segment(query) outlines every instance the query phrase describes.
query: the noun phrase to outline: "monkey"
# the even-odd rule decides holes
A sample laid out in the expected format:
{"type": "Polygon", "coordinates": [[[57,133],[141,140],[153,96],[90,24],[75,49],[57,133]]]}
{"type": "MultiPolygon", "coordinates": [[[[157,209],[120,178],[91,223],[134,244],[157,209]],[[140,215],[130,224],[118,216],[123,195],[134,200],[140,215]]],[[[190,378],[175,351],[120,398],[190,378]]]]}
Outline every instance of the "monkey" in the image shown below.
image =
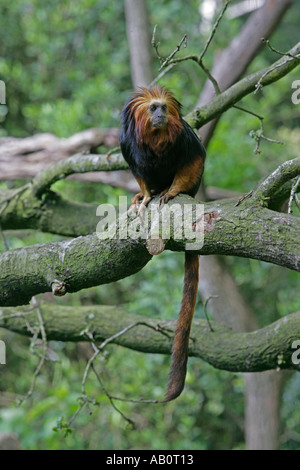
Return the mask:
{"type": "MultiPolygon", "coordinates": [[[[125,105],[121,113],[120,147],[123,155],[140,187],[141,191],[132,198],[132,205],[136,207],[140,204],[139,215],[155,195],[159,195],[159,206],[163,205],[180,193],[186,194],[194,197],[198,190],[203,173],[206,154],[205,148],[196,134],[182,116],[182,105],[168,89],[156,85],[152,89],[141,88],[133,95],[125,105]]],[[[168,402],[178,397],[184,388],[187,366],[189,337],[196,300],[198,284],[199,255],[189,252],[185,252],[184,284],[182,301],[173,342],[171,363],[166,394],[162,402],[168,402]]]]}

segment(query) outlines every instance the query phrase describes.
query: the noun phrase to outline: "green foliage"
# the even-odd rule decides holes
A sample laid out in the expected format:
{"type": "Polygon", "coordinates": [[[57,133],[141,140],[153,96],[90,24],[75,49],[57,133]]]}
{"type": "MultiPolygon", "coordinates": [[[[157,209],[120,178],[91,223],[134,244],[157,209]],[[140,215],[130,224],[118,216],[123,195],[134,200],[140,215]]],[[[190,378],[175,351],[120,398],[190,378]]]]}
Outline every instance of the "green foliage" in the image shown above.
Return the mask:
{"type": "Polygon", "coordinates": [[[30,134],[36,132],[53,132],[59,136],[68,136],[87,127],[118,125],[120,88],[122,88],[124,64],[128,63],[128,52],[124,41],[125,27],[123,16],[123,6],[122,2],[94,1],[85,0],[78,2],[53,0],[46,2],[18,0],[10,7],[2,0],[0,0],[0,16],[6,19],[7,29],[2,28],[0,34],[1,53],[0,68],[0,77],[5,80],[7,87],[7,100],[9,111],[5,125],[9,134],[16,135],[30,134]],[[119,27],[113,30],[110,25],[118,21],[119,27]]]}

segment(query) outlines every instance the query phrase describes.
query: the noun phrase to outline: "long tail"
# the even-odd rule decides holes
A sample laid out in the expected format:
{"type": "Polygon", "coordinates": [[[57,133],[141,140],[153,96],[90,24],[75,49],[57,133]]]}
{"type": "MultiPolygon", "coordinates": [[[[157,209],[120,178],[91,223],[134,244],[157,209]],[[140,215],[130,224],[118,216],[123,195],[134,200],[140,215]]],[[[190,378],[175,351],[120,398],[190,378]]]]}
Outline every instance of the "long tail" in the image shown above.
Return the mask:
{"type": "Polygon", "coordinates": [[[188,349],[190,332],[195,306],[198,286],[199,274],[199,255],[197,255],[186,252],[185,257],[185,266],[184,285],[182,302],[174,338],[170,371],[167,391],[163,402],[167,402],[172,400],[179,396],[184,387],[187,366],[188,354],[188,349]]]}

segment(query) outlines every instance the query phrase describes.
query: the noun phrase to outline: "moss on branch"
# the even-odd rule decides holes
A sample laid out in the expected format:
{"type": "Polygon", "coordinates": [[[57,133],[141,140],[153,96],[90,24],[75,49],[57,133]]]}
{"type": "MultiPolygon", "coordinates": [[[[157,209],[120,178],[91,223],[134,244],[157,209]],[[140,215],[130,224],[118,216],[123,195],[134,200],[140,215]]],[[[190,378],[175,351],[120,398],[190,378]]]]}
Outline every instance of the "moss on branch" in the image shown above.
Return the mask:
{"type": "Polygon", "coordinates": [[[57,284],[63,287],[63,292],[74,292],[97,285],[113,282],[135,273],[142,269],[151,258],[144,245],[131,239],[124,243],[120,240],[101,241],[96,234],[84,237],[80,237],[66,241],[36,245],[1,253],[0,260],[0,305],[26,305],[34,295],[44,292],[51,292],[57,284]]]}
{"type": "MultiPolygon", "coordinates": [[[[294,342],[299,341],[300,335],[300,311],[289,315],[259,330],[249,333],[237,333],[216,322],[211,322],[214,330],[211,331],[206,320],[194,319],[191,335],[189,355],[201,358],[217,368],[235,372],[253,372],[271,369],[292,369],[299,370],[298,346],[294,342]]],[[[71,341],[103,341],[126,329],[125,333],[117,336],[112,342],[128,348],[143,352],[150,353],[170,354],[171,350],[176,321],[167,322],[160,319],[150,319],[131,313],[120,307],[112,306],[89,306],[73,307],[48,304],[43,304],[39,307],[43,320],[43,326],[48,340],[71,341]]],[[[36,325],[36,313],[33,309],[21,310],[17,308],[1,308],[0,313],[0,326],[24,335],[31,336],[28,325],[36,325]]]]}
{"type": "MultiPolygon", "coordinates": [[[[39,293],[51,291],[53,283],[57,281],[65,286],[64,292],[74,292],[84,288],[112,282],[137,272],[145,266],[151,257],[146,247],[146,237],[156,232],[156,224],[145,231],[140,230],[141,221],[138,216],[126,213],[108,231],[102,232],[104,238],[100,241],[96,233],[66,241],[30,246],[5,252],[0,254],[0,305],[20,305],[28,302],[32,296],[39,293]],[[126,234],[123,239],[119,234],[126,234]]],[[[184,251],[190,248],[190,234],[204,229],[204,243],[191,249],[200,254],[218,254],[239,256],[268,261],[300,272],[300,218],[291,215],[275,212],[263,207],[251,205],[251,200],[236,207],[233,199],[213,202],[203,205],[188,196],[180,195],[169,203],[170,213],[175,205],[177,210],[171,221],[170,234],[166,240],[166,231],[161,232],[167,249],[174,251],[184,251]],[[183,230],[184,224],[184,209],[188,204],[194,208],[204,208],[203,226],[198,219],[196,211],[192,212],[191,225],[191,233],[187,233],[183,230]],[[182,236],[178,238],[180,231],[182,236]]],[[[157,199],[149,204],[156,208],[157,199]]],[[[165,230],[165,224],[160,228],[165,230]]]]}

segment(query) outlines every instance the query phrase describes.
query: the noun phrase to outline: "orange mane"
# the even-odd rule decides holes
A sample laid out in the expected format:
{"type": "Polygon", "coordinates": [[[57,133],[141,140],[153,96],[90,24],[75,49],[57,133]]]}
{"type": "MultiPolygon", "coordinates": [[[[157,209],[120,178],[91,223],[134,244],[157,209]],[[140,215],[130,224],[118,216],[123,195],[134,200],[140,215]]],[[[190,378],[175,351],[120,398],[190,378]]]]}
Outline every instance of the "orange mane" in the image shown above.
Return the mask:
{"type": "Polygon", "coordinates": [[[134,118],[135,124],[136,136],[137,142],[147,144],[154,152],[158,154],[164,151],[168,143],[173,143],[176,139],[182,130],[183,125],[182,124],[180,111],[181,105],[174,97],[171,92],[159,86],[155,86],[150,90],[142,88],[135,95],[128,105],[130,112],[130,119],[134,118]],[[153,127],[150,120],[148,111],[151,101],[158,101],[167,105],[167,112],[168,124],[163,128],[158,129],[153,127]]]}

